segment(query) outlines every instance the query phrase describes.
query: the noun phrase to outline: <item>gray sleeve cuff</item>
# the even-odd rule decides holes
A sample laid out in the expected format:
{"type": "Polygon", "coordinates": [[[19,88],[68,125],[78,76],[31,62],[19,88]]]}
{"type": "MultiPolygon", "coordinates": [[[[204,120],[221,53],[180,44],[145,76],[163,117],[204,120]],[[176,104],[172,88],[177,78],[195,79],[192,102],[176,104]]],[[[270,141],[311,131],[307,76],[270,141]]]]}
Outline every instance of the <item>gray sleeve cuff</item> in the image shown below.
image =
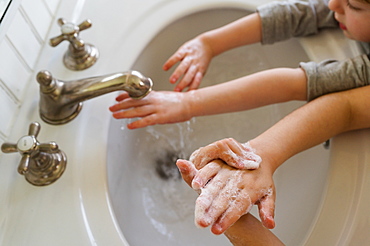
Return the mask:
{"type": "Polygon", "coordinates": [[[304,62],[300,63],[300,67],[305,71],[307,79],[307,100],[310,101],[320,96],[330,93],[347,90],[368,85],[370,85],[370,63],[367,55],[362,55],[360,56],[342,61],[332,60],[326,60],[320,63],[309,62],[305,63],[304,62]]]}

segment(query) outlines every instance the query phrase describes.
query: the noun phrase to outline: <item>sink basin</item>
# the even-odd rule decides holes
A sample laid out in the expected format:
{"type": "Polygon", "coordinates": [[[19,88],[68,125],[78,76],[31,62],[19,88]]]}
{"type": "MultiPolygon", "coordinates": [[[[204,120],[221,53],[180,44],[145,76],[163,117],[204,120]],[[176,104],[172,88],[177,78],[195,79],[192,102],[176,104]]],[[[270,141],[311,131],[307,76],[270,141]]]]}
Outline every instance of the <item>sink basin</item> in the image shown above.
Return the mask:
{"type": "MultiPolygon", "coordinates": [[[[176,158],[188,158],[191,153],[198,148],[220,139],[232,137],[241,142],[245,142],[262,132],[293,110],[302,105],[302,102],[290,102],[243,112],[194,118],[190,121],[178,124],[151,126],[143,129],[131,130],[126,129],[127,120],[111,120],[109,128],[107,162],[109,193],[114,214],[124,236],[130,245],[213,245],[228,245],[227,237],[214,235],[207,229],[199,229],[194,224],[194,205],[197,194],[181,180],[175,164],[176,158]]],[[[277,191],[276,216],[276,227],[273,231],[288,245],[299,245],[310,229],[318,212],[325,187],[329,164],[329,152],[320,145],[290,159],[275,173],[275,180],[277,191]]],[[[235,9],[214,9],[199,12],[189,15],[170,24],[156,35],[141,53],[132,67],[153,79],[155,90],[172,90],[173,86],[168,82],[169,72],[162,72],[161,67],[165,61],[181,44],[202,32],[222,25],[247,14],[247,10],[235,9]]],[[[213,60],[201,86],[206,86],[226,81],[265,69],[276,67],[296,67],[300,61],[309,60],[299,41],[294,39],[289,41],[270,46],[253,45],[236,49],[218,56],[213,60]]],[[[251,212],[256,214],[256,207],[251,212]]]]}

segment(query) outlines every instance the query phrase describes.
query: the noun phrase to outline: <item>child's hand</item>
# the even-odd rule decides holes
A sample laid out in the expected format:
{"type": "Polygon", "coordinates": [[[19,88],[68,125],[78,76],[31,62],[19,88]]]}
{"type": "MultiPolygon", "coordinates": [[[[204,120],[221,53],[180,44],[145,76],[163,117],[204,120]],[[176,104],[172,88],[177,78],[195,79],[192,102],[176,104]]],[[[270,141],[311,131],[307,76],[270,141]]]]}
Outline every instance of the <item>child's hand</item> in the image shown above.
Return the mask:
{"type": "Polygon", "coordinates": [[[203,227],[212,226],[211,231],[215,234],[220,234],[224,232],[242,216],[248,212],[254,204],[258,204],[260,217],[264,226],[270,229],[274,228],[275,224],[274,218],[275,200],[275,187],[272,178],[272,174],[268,168],[262,167],[256,170],[251,171],[247,170],[239,170],[232,168],[220,161],[213,161],[200,170],[195,169],[192,163],[184,160],[178,160],[177,164],[184,180],[189,184],[193,183],[193,189],[196,182],[206,184],[200,188],[200,195],[197,199],[195,213],[195,221],[198,226],[203,227]]]}
{"type": "Polygon", "coordinates": [[[172,74],[169,79],[172,84],[178,83],[174,90],[177,91],[183,91],[187,86],[191,90],[198,88],[203,77],[213,56],[212,51],[208,45],[200,38],[198,37],[194,39],[187,42],[183,45],[167,60],[163,66],[163,69],[166,71],[173,67],[176,63],[181,62],[172,74]]]}
{"type": "Polygon", "coordinates": [[[191,119],[190,113],[187,108],[187,104],[182,100],[184,97],[184,93],[176,92],[168,92],[164,91],[160,92],[152,91],[145,97],[139,100],[130,98],[126,92],[119,95],[116,99],[117,103],[109,108],[112,113],[113,111],[113,117],[118,119],[125,118],[134,118],[139,117],[141,118],[127,125],[128,129],[133,129],[145,127],[150,125],[183,122],[191,119]]]}
{"type": "Polygon", "coordinates": [[[239,143],[235,139],[231,138],[221,140],[217,141],[207,146],[201,148],[197,150],[191,155],[190,160],[195,166],[198,169],[200,169],[210,162],[214,160],[220,159],[230,166],[239,169],[258,169],[259,165],[262,160],[261,157],[254,153],[254,149],[250,146],[249,142],[244,144],[239,143]]]}

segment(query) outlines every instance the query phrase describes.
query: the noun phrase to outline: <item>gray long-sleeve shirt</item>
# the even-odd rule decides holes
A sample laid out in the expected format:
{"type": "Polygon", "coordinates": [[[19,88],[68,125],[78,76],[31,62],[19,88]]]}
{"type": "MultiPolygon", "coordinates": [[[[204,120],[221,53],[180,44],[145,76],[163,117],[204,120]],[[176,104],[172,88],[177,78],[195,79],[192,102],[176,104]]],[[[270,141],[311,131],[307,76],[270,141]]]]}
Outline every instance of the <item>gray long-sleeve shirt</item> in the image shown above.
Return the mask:
{"type": "MultiPolygon", "coordinates": [[[[299,1],[291,1],[275,2],[260,6],[257,10],[261,16],[262,24],[262,44],[271,44],[275,42],[285,40],[292,37],[299,37],[311,35],[318,33],[322,28],[338,28],[338,22],[334,19],[334,15],[327,5],[327,0],[303,0],[299,1]]],[[[320,63],[309,62],[305,63],[300,63],[300,67],[305,70],[307,78],[307,97],[309,101],[325,94],[351,89],[363,86],[370,85],[370,64],[369,57],[365,54],[354,58],[350,58],[343,61],[331,60],[327,60],[320,63]]],[[[370,52],[370,43],[362,43],[365,52],[370,52]]]]}

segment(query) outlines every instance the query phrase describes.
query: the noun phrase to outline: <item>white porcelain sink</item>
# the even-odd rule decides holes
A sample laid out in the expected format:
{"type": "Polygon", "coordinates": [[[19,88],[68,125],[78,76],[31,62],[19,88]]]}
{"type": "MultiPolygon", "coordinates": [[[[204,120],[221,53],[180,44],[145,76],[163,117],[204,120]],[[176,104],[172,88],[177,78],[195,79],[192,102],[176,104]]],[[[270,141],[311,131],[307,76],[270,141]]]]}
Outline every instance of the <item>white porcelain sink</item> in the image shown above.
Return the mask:
{"type": "MultiPolygon", "coordinates": [[[[280,104],[246,112],[207,117],[200,117],[182,124],[155,126],[133,131],[125,129],[125,121],[112,119],[108,107],[114,103],[114,93],[85,102],[80,115],[70,123],[60,126],[51,126],[41,121],[38,112],[38,84],[33,80],[27,89],[27,94],[9,141],[14,142],[26,132],[30,123],[38,120],[41,124],[40,141],[56,141],[68,158],[67,168],[61,179],[50,186],[40,188],[31,186],[15,171],[21,157],[15,155],[2,155],[2,172],[6,178],[5,186],[6,200],[1,203],[6,215],[0,225],[0,245],[92,245],[105,246],[140,245],[227,245],[229,241],[223,236],[213,236],[208,229],[197,229],[193,222],[193,212],[196,195],[178,176],[174,163],[176,158],[187,158],[192,151],[211,142],[227,137],[233,137],[240,141],[247,141],[302,104],[298,103],[280,104]]],[[[97,46],[101,55],[97,63],[87,70],[76,72],[66,69],[61,61],[68,44],[62,44],[55,49],[45,44],[34,73],[44,69],[51,71],[57,79],[70,80],[136,69],[153,79],[156,90],[172,90],[173,86],[168,83],[169,74],[161,70],[162,63],[185,41],[206,30],[223,24],[246,14],[243,9],[254,10],[256,6],[271,0],[110,0],[108,5],[105,1],[81,0],[62,0],[56,16],[78,23],[88,18],[92,20],[93,27],[81,35],[83,39],[97,46]],[[190,18],[167,25],[183,17],[199,11],[190,18]]],[[[288,245],[366,245],[369,241],[370,215],[368,206],[370,202],[369,183],[370,130],[364,130],[344,134],[333,139],[330,151],[319,146],[294,157],[282,166],[275,175],[277,190],[276,228],[274,232],[288,245]]],[[[297,67],[299,61],[320,59],[332,57],[341,59],[349,54],[343,46],[343,38],[330,32],[320,37],[295,40],[271,46],[254,45],[223,54],[213,60],[203,84],[205,86],[275,66],[286,66],[297,67]],[[329,49],[324,48],[329,39],[329,49]]],[[[49,38],[59,34],[61,28],[56,24],[50,28],[49,38]]]]}

